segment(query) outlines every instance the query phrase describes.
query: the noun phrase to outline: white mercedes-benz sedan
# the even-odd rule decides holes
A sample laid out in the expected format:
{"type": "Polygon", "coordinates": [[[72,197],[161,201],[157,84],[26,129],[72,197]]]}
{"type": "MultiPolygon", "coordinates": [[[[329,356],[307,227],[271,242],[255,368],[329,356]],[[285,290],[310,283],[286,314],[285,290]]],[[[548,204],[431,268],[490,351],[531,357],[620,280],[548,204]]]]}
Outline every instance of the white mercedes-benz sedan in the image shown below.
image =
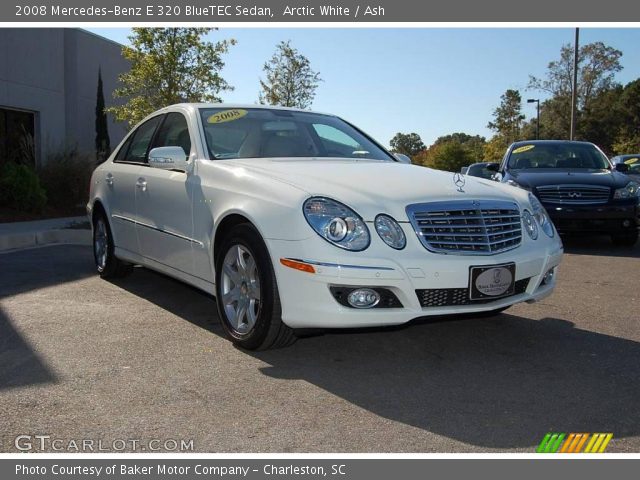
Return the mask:
{"type": "Polygon", "coordinates": [[[423,316],[471,313],[494,314],[516,303],[540,300],[552,292],[564,248],[543,206],[526,190],[485,180],[411,165],[406,157],[391,154],[359,129],[336,116],[283,108],[214,104],[179,104],[160,110],[138,124],[93,175],[87,211],[93,226],[94,254],[98,272],[103,278],[123,276],[135,263],[169,275],[215,295],[219,319],[234,343],[251,350],[284,346],[294,341],[297,329],[363,327],[401,324],[423,316]]]}

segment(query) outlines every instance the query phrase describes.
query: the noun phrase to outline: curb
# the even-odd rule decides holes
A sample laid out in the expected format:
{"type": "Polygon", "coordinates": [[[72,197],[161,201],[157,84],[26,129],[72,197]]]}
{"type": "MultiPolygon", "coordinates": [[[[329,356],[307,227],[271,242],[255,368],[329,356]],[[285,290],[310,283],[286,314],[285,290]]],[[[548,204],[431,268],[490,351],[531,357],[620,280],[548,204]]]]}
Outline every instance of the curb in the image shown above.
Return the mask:
{"type": "Polygon", "coordinates": [[[62,244],[91,245],[91,230],[67,229],[56,229],[37,232],[20,233],[0,235],[0,252],[4,252],[8,251],[47,245],[62,244]]]}

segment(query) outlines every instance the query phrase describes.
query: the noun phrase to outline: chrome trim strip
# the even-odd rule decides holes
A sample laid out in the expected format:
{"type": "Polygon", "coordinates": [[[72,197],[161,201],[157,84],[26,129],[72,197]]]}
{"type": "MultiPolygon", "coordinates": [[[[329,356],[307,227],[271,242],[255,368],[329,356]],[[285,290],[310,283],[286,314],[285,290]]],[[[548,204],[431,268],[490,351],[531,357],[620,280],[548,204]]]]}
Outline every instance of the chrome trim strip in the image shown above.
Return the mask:
{"type": "Polygon", "coordinates": [[[136,226],[140,226],[144,227],[166,234],[198,245],[204,247],[204,243],[186,236],[180,234],[169,231],[141,222],[135,220],[128,217],[123,216],[115,214],[112,214],[112,218],[116,218],[125,221],[135,224],[136,226]]]}
{"type": "Polygon", "coordinates": [[[357,265],[341,264],[322,262],[305,259],[289,258],[285,258],[288,260],[300,262],[318,266],[332,267],[337,268],[367,269],[368,270],[377,270],[394,271],[395,269],[390,267],[372,266],[357,265]]]}

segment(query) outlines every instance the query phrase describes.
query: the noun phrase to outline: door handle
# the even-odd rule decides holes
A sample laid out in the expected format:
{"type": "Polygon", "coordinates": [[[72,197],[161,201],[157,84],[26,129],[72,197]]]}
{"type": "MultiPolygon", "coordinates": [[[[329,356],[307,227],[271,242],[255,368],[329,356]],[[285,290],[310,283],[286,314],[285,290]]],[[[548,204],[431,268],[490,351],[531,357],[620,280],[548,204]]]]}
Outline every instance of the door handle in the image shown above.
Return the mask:
{"type": "Polygon", "coordinates": [[[107,173],[105,180],[105,182],[108,186],[112,186],[114,182],[114,179],[112,174],[111,173],[107,173]]]}
{"type": "Polygon", "coordinates": [[[140,189],[141,189],[142,192],[145,192],[147,188],[147,182],[143,177],[139,177],[136,183],[136,187],[140,189]]]}

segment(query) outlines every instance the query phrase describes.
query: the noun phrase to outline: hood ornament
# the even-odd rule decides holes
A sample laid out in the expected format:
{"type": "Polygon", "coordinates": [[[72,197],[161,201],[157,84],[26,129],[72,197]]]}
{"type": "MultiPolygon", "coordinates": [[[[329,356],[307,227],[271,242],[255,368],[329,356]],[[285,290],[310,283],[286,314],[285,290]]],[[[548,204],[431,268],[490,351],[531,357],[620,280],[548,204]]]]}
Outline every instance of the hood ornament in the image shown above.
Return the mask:
{"type": "Polygon", "coordinates": [[[456,187],[457,187],[457,191],[461,193],[465,193],[463,189],[464,185],[465,185],[466,181],[463,175],[459,173],[454,173],[453,177],[453,181],[456,187]]]}

